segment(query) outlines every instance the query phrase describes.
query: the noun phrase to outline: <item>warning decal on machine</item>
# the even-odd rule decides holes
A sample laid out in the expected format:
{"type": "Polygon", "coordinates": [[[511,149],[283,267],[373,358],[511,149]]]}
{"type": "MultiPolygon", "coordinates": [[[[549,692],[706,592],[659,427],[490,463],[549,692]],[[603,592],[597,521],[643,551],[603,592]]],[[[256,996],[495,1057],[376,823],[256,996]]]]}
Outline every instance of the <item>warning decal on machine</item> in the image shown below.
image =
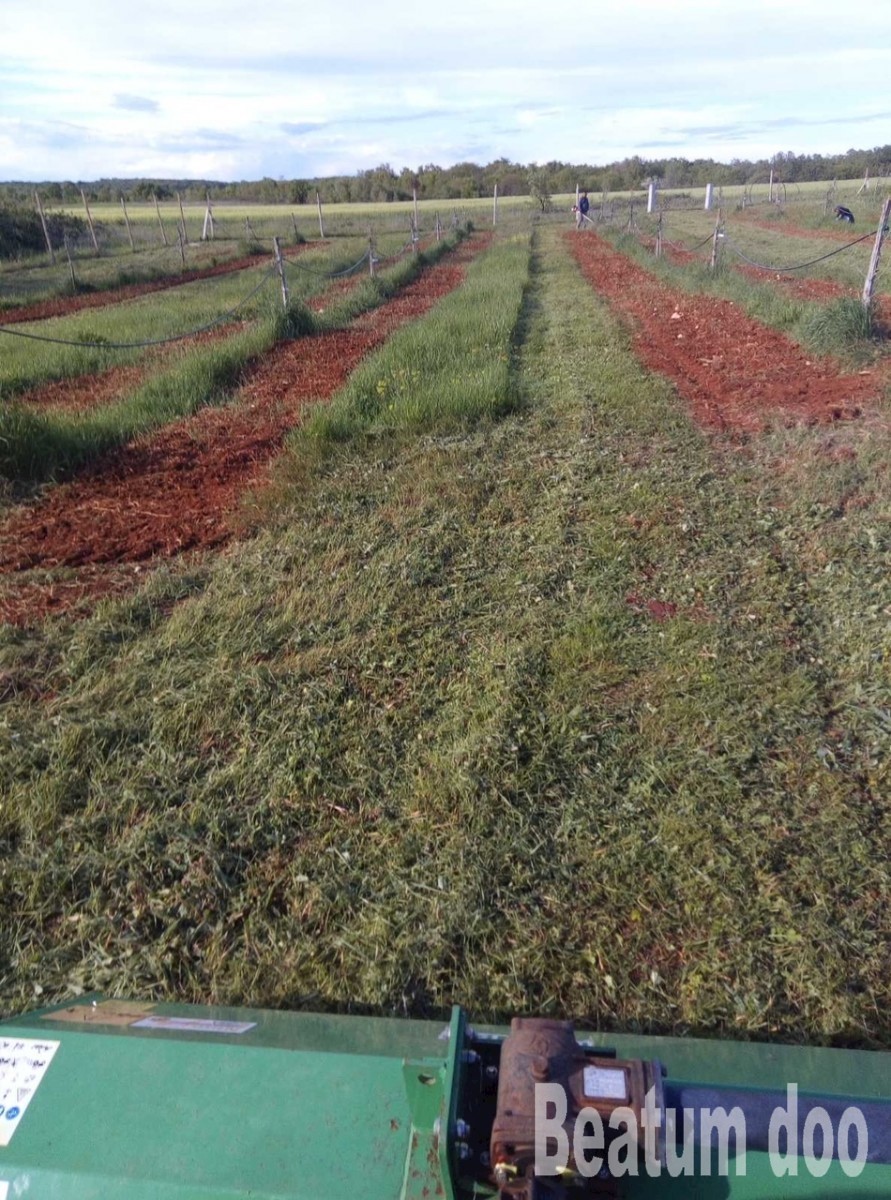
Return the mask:
{"type": "Polygon", "coordinates": [[[60,1043],[55,1041],[20,1038],[0,1037],[0,1146],[8,1145],[20,1121],[40,1083],[60,1043]]]}
{"type": "Polygon", "coordinates": [[[168,1016],[153,1016],[136,1022],[132,1028],[215,1034],[243,1034],[255,1027],[256,1022],[242,1022],[168,1016]]]}
{"type": "Polygon", "coordinates": [[[594,1099],[627,1100],[628,1096],[625,1072],[620,1068],[602,1068],[588,1065],[584,1070],[584,1096],[594,1099]]]}

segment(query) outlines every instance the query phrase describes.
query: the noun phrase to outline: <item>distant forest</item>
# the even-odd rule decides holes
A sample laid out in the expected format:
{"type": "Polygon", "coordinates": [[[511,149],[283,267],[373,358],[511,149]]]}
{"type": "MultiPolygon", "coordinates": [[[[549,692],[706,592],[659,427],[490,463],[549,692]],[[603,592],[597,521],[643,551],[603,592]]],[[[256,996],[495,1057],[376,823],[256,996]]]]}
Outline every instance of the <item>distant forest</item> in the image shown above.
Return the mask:
{"type": "Polygon", "coordinates": [[[447,168],[432,164],[396,172],[388,163],[350,175],[306,179],[264,178],[258,181],[224,182],[207,180],[105,179],[95,182],[0,183],[0,200],[31,204],[33,188],[37,187],[45,204],[80,204],[82,188],[89,201],[104,201],[166,199],[179,194],[186,200],[239,201],[296,205],[315,202],[316,191],[324,203],[410,201],[416,188],[419,199],[461,200],[492,195],[496,183],[501,196],[516,196],[544,190],[552,194],[573,193],[577,185],[592,192],[637,190],[654,181],[666,188],[703,188],[708,182],[717,186],[744,185],[767,180],[772,168],[777,180],[788,185],[806,181],[856,179],[891,174],[891,144],[867,150],[851,150],[835,155],[781,153],[768,160],[733,160],[727,164],[708,159],[667,158],[650,160],[635,156],[604,166],[558,162],[524,165],[501,158],[483,167],[467,161],[447,168]]]}

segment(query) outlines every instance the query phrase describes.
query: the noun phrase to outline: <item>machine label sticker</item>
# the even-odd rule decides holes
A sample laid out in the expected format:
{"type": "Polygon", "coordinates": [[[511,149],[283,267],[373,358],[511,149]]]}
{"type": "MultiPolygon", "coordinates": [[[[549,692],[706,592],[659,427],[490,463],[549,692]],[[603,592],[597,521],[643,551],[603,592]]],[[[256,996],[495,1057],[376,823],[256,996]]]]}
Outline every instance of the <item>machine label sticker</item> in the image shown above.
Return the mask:
{"type": "Polygon", "coordinates": [[[146,1029],[215,1034],[243,1034],[256,1027],[256,1022],[241,1022],[179,1017],[152,1016],[136,1022],[132,1027],[139,1029],[146,1029]]]}
{"type": "MultiPolygon", "coordinates": [[[[0,1037],[0,1146],[8,1146],[60,1043],[28,1038],[16,1038],[0,1037]]],[[[6,1195],[3,1188],[9,1185],[0,1185],[0,1200],[6,1195]]]]}
{"type": "Polygon", "coordinates": [[[584,1095],[591,1098],[599,1098],[623,1101],[627,1099],[627,1089],[625,1073],[622,1069],[587,1066],[584,1070],[584,1095]]]}

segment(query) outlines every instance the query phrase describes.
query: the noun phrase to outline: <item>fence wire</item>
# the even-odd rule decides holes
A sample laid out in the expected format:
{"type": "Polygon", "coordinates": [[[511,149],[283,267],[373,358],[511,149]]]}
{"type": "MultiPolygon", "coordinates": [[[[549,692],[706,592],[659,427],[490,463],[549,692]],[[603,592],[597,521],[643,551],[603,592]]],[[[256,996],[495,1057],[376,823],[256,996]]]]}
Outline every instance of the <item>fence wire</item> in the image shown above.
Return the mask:
{"type": "Polygon", "coordinates": [[[27,332],[8,326],[0,326],[0,334],[46,343],[86,348],[120,350],[155,347],[174,343],[200,335],[233,318],[262,290],[277,272],[277,268],[272,266],[255,287],[232,308],[206,324],[186,332],[159,339],[149,339],[132,342],[93,342],[56,338],[27,332]]]}

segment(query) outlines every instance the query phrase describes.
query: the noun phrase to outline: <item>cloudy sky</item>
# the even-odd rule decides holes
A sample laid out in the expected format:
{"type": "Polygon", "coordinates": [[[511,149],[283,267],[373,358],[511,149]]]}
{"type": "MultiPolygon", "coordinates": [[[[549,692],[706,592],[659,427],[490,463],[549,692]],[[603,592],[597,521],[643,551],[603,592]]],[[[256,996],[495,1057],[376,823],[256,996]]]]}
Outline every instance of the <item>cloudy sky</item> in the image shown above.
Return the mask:
{"type": "Polygon", "coordinates": [[[471,160],[609,162],[627,155],[754,158],[785,151],[826,153],[891,144],[891,0],[744,0],[591,0],[576,4],[539,0],[384,0],[334,5],[331,0],[237,0],[155,0],[149,5],[100,0],[0,0],[0,180],[87,180],[105,177],[255,179],[352,173],[387,161],[396,169],[471,160]]]}

